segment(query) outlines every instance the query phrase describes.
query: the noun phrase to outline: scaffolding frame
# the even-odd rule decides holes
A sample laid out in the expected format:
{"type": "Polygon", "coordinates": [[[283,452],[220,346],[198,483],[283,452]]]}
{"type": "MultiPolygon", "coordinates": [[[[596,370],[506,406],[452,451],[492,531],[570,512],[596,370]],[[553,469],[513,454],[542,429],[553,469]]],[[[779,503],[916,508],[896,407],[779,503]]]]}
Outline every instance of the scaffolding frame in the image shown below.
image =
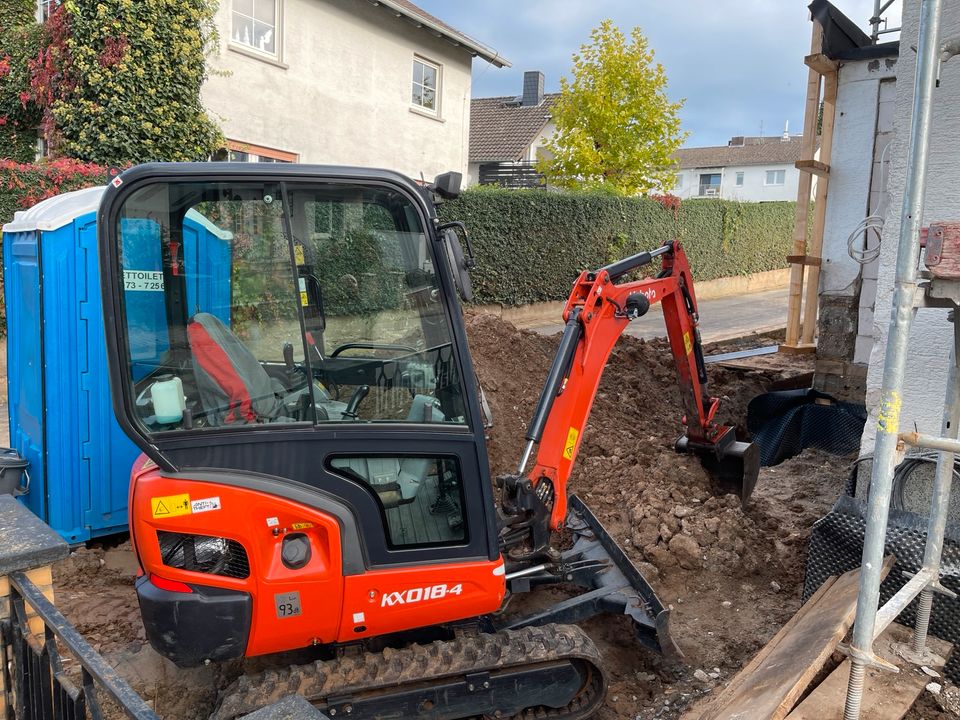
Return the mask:
{"type": "MultiPolygon", "coordinates": [[[[901,655],[918,665],[930,660],[926,644],[934,593],[957,597],[940,583],[940,565],[952,482],[955,453],[960,452],[957,432],[960,421],[960,370],[957,362],[960,351],[960,280],[949,280],[947,291],[930,292],[935,282],[927,283],[927,296],[918,293],[920,241],[932,118],[933,94],[938,81],[940,63],[949,58],[946,45],[940,46],[940,25],[943,0],[920,0],[919,30],[905,190],[902,205],[894,289],[885,358],[868,503],[858,599],[852,642],[844,650],[850,656],[851,664],[843,720],[859,720],[867,666],[898,672],[896,668],[873,652],[873,641],[918,597],[913,643],[901,655]],[[906,444],[940,451],[934,480],[923,565],[884,606],[879,607],[881,573],[894,474],[898,454],[906,444]],[[954,308],[948,318],[953,324],[954,343],[951,350],[941,437],[899,432],[899,423],[911,328],[917,308],[920,304],[954,308]]],[[[877,1],[874,19],[891,4],[877,1]]]]}

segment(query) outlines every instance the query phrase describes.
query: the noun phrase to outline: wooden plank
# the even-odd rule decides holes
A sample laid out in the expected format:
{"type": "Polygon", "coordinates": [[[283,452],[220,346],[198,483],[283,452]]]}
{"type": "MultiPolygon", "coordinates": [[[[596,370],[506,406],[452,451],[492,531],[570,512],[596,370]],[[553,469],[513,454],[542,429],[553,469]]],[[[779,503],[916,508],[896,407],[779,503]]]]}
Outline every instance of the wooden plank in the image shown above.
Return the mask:
{"type": "Polygon", "coordinates": [[[827,177],[830,173],[830,166],[825,163],[818,160],[811,159],[809,160],[799,160],[795,162],[795,167],[802,172],[812,173],[820,177],[827,177]]]}
{"type": "MultiPolygon", "coordinates": [[[[837,76],[835,74],[824,77],[823,108],[821,134],[820,161],[827,164],[831,163],[837,92],[837,76]]],[[[820,267],[814,266],[810,268],[805,291],[802,331],[800,339],[801,343],[813,343],[816,331],[819,295],[819,287],[820,267]]],[[[829,177],[823,177],[817,182],[813,226],[810,238],[808,254],[814,257],[820,257],[822,253],[827,205],[829,177]]]]}
{"type": "Polygon", "coordinates": [[[816,345],[811,343],[803,344],[798,342],[797,344],[793,345],[782,344],[778,347],[780,352],[786,354],[808,354],[816,352],[816,345]]]}
{"type": "Polygon", "coordinates": [[[822,262],[822,259],[818,257],[813,257],[806,255],[788,255],[786,259],[788,263],[796,263],[808,266],[821,266],[822,262]]]}
{"type": "MultiPolygon", "coordinates": [[[[817,121],[819,112],[821,76],[815,69],[809,69],[808,75],[801,157],[812,158],[816,148],[817,121]]],[[[812,175],[808,173],[801,173],[798,180],[798,189],[792,251],[792,255],[805,255],[807,251],[807,237],[809,208],[812,185],[812,175]]],[[[800,339],[804,273],[806,267],[794,264],[791,268],[786,329],[786,341],[788,345],[795,345],[800,339]]],[[[812,23],[811,54],[821,53],[822,45],[822,27],[815,19],[812,23]]]]}
{"type": "Polygon", "coordinates": [[[682,720],[712,720],[723,705],[736,691],[759,667],[777,644],[791,632],[792,628],[813,608],[834,583],[837,579],[834,575],[827,578],[817,591],[799,609],[791,618],[731,681],[724,690],[710,700],[699,709],[695,708],[683,716],[682,720]]]}
{"type": "Polygon", "coordinates": [[[805,57],[804,62],[811,70],[816,72],[821,75],[828,76],[837,72],[839,65],[837,61],[831,59],[822,53],[817,52],[805,57]]]}
{"type": "MultiPolygon", "coordinates": [[[[851,627],[855,614],[860,575],[859,568],[841,576],[820,597],[790,628],[765,654],[758,663],[752,663],[739,674],[744,677],[737,685],[737,677],[731,685],[733,689],[716,711],[702,716],[703,720],[783,720],[797,702],[800,696],[821,669],[851,627]]],[[[882,576],[888,573],[894,561],[892,556],[885,559],[882,576]]]]}
{"type": "MultiPolygon", "coordinates": [[[[874,651],[882,658],[896,665],[902,670],[899,674],[868,667],[860,717],[874,720],[898,720],[910,709],[931,678],[899,656],[894,647],[896,643],[909,644],[912,637],[912,629],[894,623],[874,642],[874,651]]],[[[842,720],[850,666],[848,658],[803,700],[797,708],[787,716],[787,720],[842,720]]],[[[943,659],[949,655],[951,643],[929,636],[927,647],[943,659]]],[[[933,662],[928,666],[938,670],[942,669],[943,662],[933,662]]]]}

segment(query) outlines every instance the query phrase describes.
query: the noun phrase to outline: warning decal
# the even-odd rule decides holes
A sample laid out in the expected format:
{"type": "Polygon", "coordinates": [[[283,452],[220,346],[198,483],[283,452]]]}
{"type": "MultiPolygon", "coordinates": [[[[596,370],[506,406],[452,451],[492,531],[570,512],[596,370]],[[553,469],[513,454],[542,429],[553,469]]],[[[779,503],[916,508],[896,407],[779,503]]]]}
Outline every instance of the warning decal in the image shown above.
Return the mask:
{"type": "Polygon", "coordinates": [[[160,518],[173,517],[192,513],[189,494],[180,494],[178,495],[166,496],[151,498],[151,507],[153,519],[160,518]]]}
{"type": "Polygon", "coordinates": [[[209,511],[218,510],[221,508],[221,504],[219,496],[195,500],[191,501],[190,505],[192,513],[200,513],[209,511]]]}
{"type": "Polygon", "coordinates": [[[572,460],[576,447],[577,441],[579,437],[579,432],[576,428],[572,427],[569,429],[562,456],[568,460],[572,460]]]}
{"type": "Polygon", "coordinates": [[[691,353],[693,347],[691,337],[689,332],[685,332],[683,336],[684,346],[685,350],[685,354],[688,355],[691,353]]]}

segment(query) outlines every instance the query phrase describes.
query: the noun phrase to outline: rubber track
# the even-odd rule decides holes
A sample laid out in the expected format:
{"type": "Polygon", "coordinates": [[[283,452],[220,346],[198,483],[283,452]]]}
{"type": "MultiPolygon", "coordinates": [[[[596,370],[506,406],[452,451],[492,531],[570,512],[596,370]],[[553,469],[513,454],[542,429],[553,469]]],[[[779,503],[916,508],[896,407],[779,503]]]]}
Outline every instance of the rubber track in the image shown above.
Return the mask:
{"type": "Polygon", "coordinates": [[[590,665],[592,679],[565,709],[536,707],[520,712],[518,718],[554,718],[566,720],[588,717],[599,708],[605,696],[606,682],[601,670],[599,652],[591,639],[578,626],[553,624],[544,626],[465,636],[456,639],[356,655],[242,676],[223,692],[218,708],[209,720],[232,720],[293,694],[299,694],[316,703],[331,697],[362,694],[370,691],[409,684],[421,685],[431,680],[565,659],[584,662],[590,665]]]}

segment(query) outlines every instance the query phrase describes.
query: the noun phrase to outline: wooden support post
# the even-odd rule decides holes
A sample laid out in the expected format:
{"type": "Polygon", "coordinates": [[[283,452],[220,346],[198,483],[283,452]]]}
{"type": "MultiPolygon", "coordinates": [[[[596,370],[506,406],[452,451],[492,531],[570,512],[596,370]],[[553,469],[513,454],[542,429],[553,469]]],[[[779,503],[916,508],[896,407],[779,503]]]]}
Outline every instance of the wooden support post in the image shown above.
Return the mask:
{"type": "MultiPolygon", "coordinates": [[[[838,81],[838,76],[835,71],[824,76],[823,109],[821,131],[820,161],[828,167],[831,161],[838,81]]],[[[803,324],[800,344],[813,344],[816,330],[818,309],[820,265],[811,265],[808,274],[803,312],[803,324]]],[[[829,177],[823,177],[818,180],[816,191],[814,222],[809,245],[808,255],[819,259],[822,254],[829,183],[829,177]]]]}
{"type": "MultiPolygon", "coordinates": [[[[807,92],[801,153],[803,158],[812,158],[815,150],[820,97],[820,74],[812,67],[808,72],[807,92]]],[[[807,238],[808,216],[812,182],[812,174],[802,171],[798,180],[798,190],[792,251],[792,256],[805,256],[807,252],[807,238]]],[[[791,268],[786,335],[785,346],[797,346],[800,337],[802,295],[805,265],[794,263],[791,268]]],[[[815,19],[812,24],[811,55],[819,54],[822,47],[822,27],[815,19]]]]}

